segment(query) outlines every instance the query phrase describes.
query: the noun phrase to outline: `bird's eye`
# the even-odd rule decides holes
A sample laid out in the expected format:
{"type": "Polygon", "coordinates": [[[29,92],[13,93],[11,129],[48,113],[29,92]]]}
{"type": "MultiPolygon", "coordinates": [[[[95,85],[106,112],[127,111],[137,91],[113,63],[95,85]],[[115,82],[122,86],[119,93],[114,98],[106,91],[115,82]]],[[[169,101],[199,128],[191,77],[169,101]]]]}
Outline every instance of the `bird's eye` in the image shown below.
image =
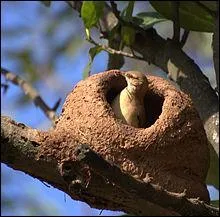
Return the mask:
{"type": "Polygon", "coordinates": [[[127,77],[132,79],[136,79],[138,78],[130,74],[126,74],[127,77]]]}
{"type": "Polygon", "coordinates": [[[130,78],[133,77],[129,74],[125,74],[126,77],[130,78]]]}

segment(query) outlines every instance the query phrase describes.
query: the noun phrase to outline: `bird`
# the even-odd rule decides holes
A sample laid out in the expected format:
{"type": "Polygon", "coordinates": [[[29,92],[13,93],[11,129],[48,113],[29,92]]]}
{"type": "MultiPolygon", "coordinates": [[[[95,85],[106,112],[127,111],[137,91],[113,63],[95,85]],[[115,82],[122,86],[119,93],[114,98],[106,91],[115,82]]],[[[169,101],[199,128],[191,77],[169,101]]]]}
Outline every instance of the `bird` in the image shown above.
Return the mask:
{"type": "Polygon", "coordinates": [[[127,85],[113,100],[111,104],[113,111],[115,114],[117,118],[122,120],[122,123],[133,126],[133,127],[142,128],[146,125],[146,115],[144,103],[144,96],[145,96],[148,89],[148,83],[149,83],[146,76],[141,72],[137,71],[128,71],[122,74],[125,78],[127,83],[127,85]]]}

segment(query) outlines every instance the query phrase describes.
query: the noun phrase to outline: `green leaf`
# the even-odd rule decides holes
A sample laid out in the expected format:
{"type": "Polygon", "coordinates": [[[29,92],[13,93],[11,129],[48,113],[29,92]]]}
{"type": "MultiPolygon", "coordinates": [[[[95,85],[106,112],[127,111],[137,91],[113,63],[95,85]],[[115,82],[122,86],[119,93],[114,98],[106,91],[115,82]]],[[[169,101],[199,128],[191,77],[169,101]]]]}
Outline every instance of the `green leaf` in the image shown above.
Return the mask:
{"type": "Polygon", "coordinates": [[[157,12],[142,12],[144,13],[140,13],[136,15],[137,16],[133,18],[133,22],[135,23],[144,29],[145,29],[145,30],[150,28],[156,24],[160,22],[163,22],[168,20],[166,19],[157,12]]]}
{"type": "Polygon", "coordinates": [[[97,24],[98,21],[101,16],[102,16],[103,12],[104,5],[104,1],[83,1],[82,7],[81,10],[81,14],[84,24],[87,29],[89,29],[97,24]]]}
{"type": "Polygon", "coordinates": [[[200,3],[206,7],[210,10],[214,12],[217,12],[217,1],[199,1],[199,3],[200,3]]]}
{"type": "MultiPolygon", "coordinates": [[[[180,27],[185,28],[183,29],[194,31],[209,32],[213,32],[214,28],[214,19],[212,15],[209,12],[194,1],[180,1],[179,4],[179,11],[180,27]]],[[[173,20],[173,10],[172,1],[162,1],[164,2],[158,1],[150,1],[150,3],[154,8],[157,11],[166,18],[172,20],[173,20]]]]}
{"type": "Polygon", "coordinates": [[[125,12],[124,19],[126,21],[131,21],[132,17],[133,10],[135,1],[129,1],[127,8],[126,7],[124,14],[125,12]]]}
{"type": "Polygon", "coordinates": [[[122,26],[121,30],[121,34],[123,42],[128,46],[132,45],[134,43],[135,37],[135,31],[132,27],[126,26],[122,26]]]}
{"type": "Polygon", "coordinates": [[[84,79],[89,76],[91,68],[92,63],[96,55],[102,51],[102,47],[100,46],[97,46],[90,48],[89,52],[90,58],[89,62],[85,68],[83,74],[83,79],[84,79]]]}
{"type": "Polygon", "coordinates": [[[51,3],[51,1],[39,1],[47,7],[50,7],[51,3]]]}

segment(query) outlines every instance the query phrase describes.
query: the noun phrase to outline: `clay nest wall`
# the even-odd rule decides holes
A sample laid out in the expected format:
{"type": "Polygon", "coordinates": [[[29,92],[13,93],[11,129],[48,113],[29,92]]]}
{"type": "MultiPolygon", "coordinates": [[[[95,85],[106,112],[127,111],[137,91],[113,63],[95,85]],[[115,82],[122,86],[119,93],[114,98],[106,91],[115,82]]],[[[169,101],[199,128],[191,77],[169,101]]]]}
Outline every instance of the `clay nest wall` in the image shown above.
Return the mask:
{"type": "Polygon", "coordinates": [[[120,120],[116,118],[111,108],[110,103],[119,92],[126,86],[126,82],[120,71],[116,70],[112,70],[94,75],[85,80],[79,82],[68,96],[63,106],[62,113],[57,122],[55,129],[50,132],[43,140],[43,144],[41,152],[45,155],[54,155],[60,163],[65,160],[74,160],[73,153],[74,148],[79,144],[87,144],[95,151],[106,159],[119,166],[122,170],[140,180],[151,177],[152,183],[160,185],[169,191],[181,193],[186,189],[186,195],[189,197],[200,197],[201,200],[209,201],[209,195],[205,184],[205,180],[209,166],[209,152],[205,132],[201,120],[190,99],[187,95],[178,90],[167,81],[161,78],[152,76],[147,76],[149,83],[149,90],[145,97],[145,103],[146,115],[148,120],[145,128],[137,128],[124,124],[120,120]],[[53,147],[48,150],[48,144],[53,147]]]}

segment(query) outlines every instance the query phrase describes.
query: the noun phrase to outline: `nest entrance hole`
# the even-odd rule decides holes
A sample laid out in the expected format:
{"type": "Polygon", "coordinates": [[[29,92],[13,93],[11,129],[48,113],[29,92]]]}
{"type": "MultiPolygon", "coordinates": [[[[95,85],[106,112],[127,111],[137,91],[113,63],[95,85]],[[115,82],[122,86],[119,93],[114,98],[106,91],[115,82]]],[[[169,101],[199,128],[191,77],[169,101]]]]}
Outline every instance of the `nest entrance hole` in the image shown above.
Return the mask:
{"type": "Polygon", "coordinates": [[[147,119],[146,127],[149,127],[154,124],[159,117],[162,112],[162,108],[164,100],[165,99],[161,96],[157,94],[151,90],[145,95],[144,101],[145,107],[145,111],[147,119]]]}
{"type": "MultiPolygon", "coordinates": [[[[164,100],[164,97],[155,92],[155,90],[151,89],[150,88],[148,92],[145,96],[144,101],[145,106],[145,110],[147,121],[145,128],[149,127],[154,124],[159,117],[162,112],[162,108],[164,100]]],[[[125,79],[121,77],[117,78],[120,81],[112,81],[109,86],[110,86],[110,88],[107,93],[106,96],[107,101],[110,105],[113,100],[126,86],[127,85],[125,79]]]]}

